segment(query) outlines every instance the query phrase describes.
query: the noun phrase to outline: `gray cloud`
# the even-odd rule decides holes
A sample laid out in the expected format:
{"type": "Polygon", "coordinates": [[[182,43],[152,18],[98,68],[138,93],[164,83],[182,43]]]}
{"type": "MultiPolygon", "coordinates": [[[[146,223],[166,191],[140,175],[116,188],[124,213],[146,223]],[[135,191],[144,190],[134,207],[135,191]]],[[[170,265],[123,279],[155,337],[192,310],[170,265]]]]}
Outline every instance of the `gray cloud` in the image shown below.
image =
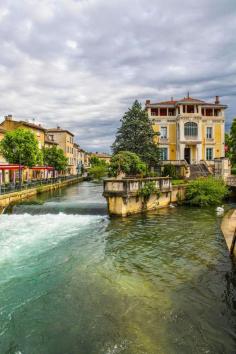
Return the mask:
{"type": "Polygon", "coordinates": [[[227,127],[236,113],[235,95],[236,91],[236,43],[235,39],[236,21],[236,0],[165,0],[131,0],[89,0],[85,1],[61,0],[42,0],[0,1],[0,115],[12,113],[19,118],[34,119],[48,127],[58,125],[73,130],[79,143],[88,150],[108,151],[123,113],[137,97],[142,103],[147,97],[153,100],[184,96],[188,90],[194,96],[211,100],[216,94],[222,96],[221,100],[230,106],[227,116],[227,127]]]}

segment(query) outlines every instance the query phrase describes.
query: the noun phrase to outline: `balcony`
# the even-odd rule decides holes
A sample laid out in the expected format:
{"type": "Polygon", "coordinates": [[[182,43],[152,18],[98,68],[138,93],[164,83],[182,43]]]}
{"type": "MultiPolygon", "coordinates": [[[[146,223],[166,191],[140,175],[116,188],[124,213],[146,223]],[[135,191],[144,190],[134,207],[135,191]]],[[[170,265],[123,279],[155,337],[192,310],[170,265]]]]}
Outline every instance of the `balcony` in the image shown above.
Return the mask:
{"type": "Polygon", "coordinates": [[[160,137],[159,142],[161,144],[168,144],[169,140],[167,137],[160,137]]]}
{"type": "Polygon", "coordinates": [[[198,135],[194,136],[186,135],[185,134],[184,139],[188,141],[190,140],[194,140],[195,141],[199,140],[198,137],[198,135]]]}
{"type": "Polygon", "coordinates": [[[213,144],[211,143],[215,143],[215,139],[213,137],[211,138],[206,137],[205,139],[206,143],[213,144]]]}

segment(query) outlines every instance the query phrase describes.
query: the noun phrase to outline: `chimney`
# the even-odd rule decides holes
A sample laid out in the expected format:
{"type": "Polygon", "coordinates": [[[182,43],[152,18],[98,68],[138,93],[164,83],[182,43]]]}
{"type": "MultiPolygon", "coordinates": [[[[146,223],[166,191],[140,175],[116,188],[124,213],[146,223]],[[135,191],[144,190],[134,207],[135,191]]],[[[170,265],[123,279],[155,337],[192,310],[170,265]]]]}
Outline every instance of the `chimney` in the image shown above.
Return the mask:
{"type": "Polygon", "coordinates": [[[220,104],[219,96],[216,96],[215,99],[215,104],[220,104]]]}
{"type": "Polygon", "coordinates": [[[60,128],[60,126],[57,126],[58,131],[60,128]]]}
{"type": "Polygon", "coordinates": [[[6,121],[11,121],[12,119],[12,115],[8,114],[8,115],[4,117],[6,121]]]}
{"type": "Polygon", "coordinates": [[[146,105],[150,104],[152,102],[150,100],[146,100],[146,105]]]}

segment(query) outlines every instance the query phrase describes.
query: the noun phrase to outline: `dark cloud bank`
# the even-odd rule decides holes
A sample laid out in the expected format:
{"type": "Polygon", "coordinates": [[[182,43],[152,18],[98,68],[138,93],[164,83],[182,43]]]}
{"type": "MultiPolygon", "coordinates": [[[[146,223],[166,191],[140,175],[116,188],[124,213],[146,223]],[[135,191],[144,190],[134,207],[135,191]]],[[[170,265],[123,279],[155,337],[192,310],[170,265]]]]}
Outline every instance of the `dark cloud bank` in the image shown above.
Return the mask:
{"type": "Polygon", "coordinates": [[[0,1],[0,116],[11,113],[20,118],[34,119],[48,127],[58,125],[63,126],[74,131],[80,144],[89,150],[108,151],[123,112],[129,107],[136,98],[143,102],[147,98],[154,100],[185,96],[188,90],[191,95],[201,98],[210,99],[219,94],[223,102],[229,105],[227,116],[227,127],[236,113],[236,39],[236,0],[230,0],[164,0],[108,0],[44,0],[40,1],[28,0],[0,1]]]}

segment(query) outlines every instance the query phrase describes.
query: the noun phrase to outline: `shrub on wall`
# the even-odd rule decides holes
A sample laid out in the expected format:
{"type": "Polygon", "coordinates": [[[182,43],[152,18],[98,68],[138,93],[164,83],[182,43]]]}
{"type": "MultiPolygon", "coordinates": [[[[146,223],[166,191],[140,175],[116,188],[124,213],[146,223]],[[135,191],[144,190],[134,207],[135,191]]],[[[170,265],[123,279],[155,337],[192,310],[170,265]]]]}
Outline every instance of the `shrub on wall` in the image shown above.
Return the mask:
{"type": "Polygon", "coordinates": [[[146,183],[145,184],[142,188],[141,188],[139,192],[139,196],[143,197],[144,201],[147,201],[150,197],[152,194],[156,194],[159,198],[160,196],[160,191],[158,190],[154,181],[150,181],[146,183]]]}
{"type": "Polygon", "coordinates": [[[219,205],[222,201],[228,194],[228,190],[223,180],[219,179],[215,179],[214,177],[209,177],[207,178],[200,178],[189,182],[186,189],[186,200],[188,204],[199,206],[219,205]]]}
{"type": "Polygon", "coordinates": [[[180,178],[179,172],[178,171],[176,167],[176,166],[169,164],[167,165],[165,165],[164,168],[163,172],[163,176],[168,176],[174,179],[180,178]]]}

